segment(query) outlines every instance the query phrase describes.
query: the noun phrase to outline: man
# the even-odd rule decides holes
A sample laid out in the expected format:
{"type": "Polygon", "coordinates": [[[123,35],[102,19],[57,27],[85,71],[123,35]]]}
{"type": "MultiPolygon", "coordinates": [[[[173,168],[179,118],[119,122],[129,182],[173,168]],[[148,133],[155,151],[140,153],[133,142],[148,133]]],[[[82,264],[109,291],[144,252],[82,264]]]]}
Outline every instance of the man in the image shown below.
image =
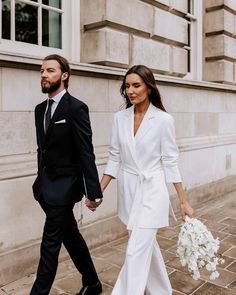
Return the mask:
{"type": "Polygon", "coordinates": [[[67,91],[70,74],[70,68],[66,59],[58,55],[50,55],[43,60],[41,68],[41,82],[42,92],[48,94],[47,100],[36,106],[35,111],[35,119],[38,151],[38,175],[33,185],[34,196],[46,214],[46,218],[41,245],[41,254],[36,279],[32,288],[30,295],[48,295],[56,274],[60,249],[63,243],[77,269],[82,275],[83,287],[77,295],[96,295],[101,294],[102,288],[85,241],[79,231],[73,212],[74,204],[82,199],[85,193],[90,208],[94,212],[102,200],[102,194],[99,183],[92,143],[92,134],[87,106],[81,101],[71,96],[67,91]]]}

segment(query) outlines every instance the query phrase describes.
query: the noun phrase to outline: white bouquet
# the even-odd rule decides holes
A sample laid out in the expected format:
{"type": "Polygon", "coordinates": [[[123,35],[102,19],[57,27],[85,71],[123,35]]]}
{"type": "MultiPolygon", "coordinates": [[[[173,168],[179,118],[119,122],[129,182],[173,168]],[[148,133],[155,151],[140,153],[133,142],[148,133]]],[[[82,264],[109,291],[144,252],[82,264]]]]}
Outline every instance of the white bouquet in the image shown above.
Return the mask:
{"type": "Polygon", "coordinates": [[[200,277],[200,269],[204,267],[211,272],[210,279],[213,280],[219,277],[219,273],[216,269],[217,265],[224,263],[224,259],[217,256],[217,252],[219,248],[219,238],[214,239],[211,233],[203,223],[196,219],[192,218],[186,217],[185,222],[182,226],[179,234],[178,241],[178,245],[176,254],[180,259],[182,266],[187,266],[189,271],[192,275],[193,279],[198,280],[200,277]]]}

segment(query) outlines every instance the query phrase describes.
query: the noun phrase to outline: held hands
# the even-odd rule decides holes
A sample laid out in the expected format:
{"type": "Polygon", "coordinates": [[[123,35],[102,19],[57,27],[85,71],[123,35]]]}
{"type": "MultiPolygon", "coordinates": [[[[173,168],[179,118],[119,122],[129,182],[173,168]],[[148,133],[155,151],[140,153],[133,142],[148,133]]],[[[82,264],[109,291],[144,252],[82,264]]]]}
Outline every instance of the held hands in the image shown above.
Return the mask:
{"type": "Polygon", "coordinates": [[[191,218],[193,217],[194,211],[193,209],[187,201],[186,201],[182,203],[180,203],[180,213],[183,220],[185,220],[186,215],[190,217],[191,218]]]}
{"type": "Polygon", "coordinates": [[[89,210],[94,211],[92,212],[96,211],[96,208],[102,203],[102,199],[99,199],[99,201],[95,201],[89,200],[87,197],[85,200],[85,204],[89,210]]]}

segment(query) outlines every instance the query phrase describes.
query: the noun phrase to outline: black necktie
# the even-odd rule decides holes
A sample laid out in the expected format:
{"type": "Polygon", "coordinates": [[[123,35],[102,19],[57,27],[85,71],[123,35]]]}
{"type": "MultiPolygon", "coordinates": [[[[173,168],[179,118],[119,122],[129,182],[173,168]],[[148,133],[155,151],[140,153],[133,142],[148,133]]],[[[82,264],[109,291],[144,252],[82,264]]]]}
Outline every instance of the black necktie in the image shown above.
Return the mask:
{"type": "Polygon", "coordinates": [[[45,116],[45,133],[46,133],[50,123],[51,117],[51,111],[52,103],[54,102],[53,99],[49,99],[48,102],[48,106],[45,116]]]}

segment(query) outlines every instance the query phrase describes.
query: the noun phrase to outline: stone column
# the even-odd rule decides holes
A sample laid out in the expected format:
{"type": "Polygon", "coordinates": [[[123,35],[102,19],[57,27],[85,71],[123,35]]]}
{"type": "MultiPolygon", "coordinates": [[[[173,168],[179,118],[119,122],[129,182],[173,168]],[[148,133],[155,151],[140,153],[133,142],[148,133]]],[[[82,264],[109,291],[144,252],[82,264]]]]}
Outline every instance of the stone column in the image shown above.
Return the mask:
{"type": "Polygon", "coordinates": [[[205,4],[204,11],[204,79],[209,81],[228,84],[235,84],[236,80],[235,73],[236,49],[236,40],[235,36],[236,20],[236,1],[232,0],[206,0],[202,2],[205,4]]]}

